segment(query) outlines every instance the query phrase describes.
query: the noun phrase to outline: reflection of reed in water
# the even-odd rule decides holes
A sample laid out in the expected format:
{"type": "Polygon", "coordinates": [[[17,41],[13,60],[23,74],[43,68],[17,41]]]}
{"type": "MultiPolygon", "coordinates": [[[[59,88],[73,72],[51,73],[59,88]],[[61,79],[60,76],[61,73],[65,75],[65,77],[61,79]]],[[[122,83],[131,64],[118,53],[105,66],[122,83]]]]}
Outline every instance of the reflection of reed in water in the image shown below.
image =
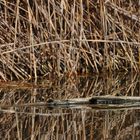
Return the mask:
{"type": "MultiPolygon", "coordinates": [[[[34,139],[71,139],[110,139],[116,138],[121,139],[135,137],[136,140],[139,135],[139,110],[122,110],[96,110],[87,108],[75,109],[67,109],[61,108],[50,110],[43,106],[27,107],[21,106],[23,107],[13,107],[7,108],[1,107],[0,132],[0,136],[4,138],[8,138],[8,137],[12,139],[16,137],[19,139],[31,138],[34,139]]],[[[6,105],[21,104],[27,104],[45,101],[50,98],[55,99],[64,99],[82,97],[90,97],[94,95],[115,95],[119,96],[126,95],[139,95],[139,75],[120,74],[116,75],[113,75],[107,75],[91,77],[90,78],[84,77],[80,77],[76,79],[66,79],[64,78],[57,81],[42,81],[37,85],[21,83],[13,83],[7,84],[4,88],[4,85],[0,84],[1,87],[0,92],[0,105],[2,106],[6,105]]]]}
{"type": "Polygon", "coordinates": [[[68,79],[64,77],[60,79],[56,80],[57,79],[50,81],[41,81],[37,84],[35,85],[31,83],[25,83],[21,82],[15,83],[16,82],[5,83],[0,83],[0,90],[1,92],[0,103],[4,105],[5,103],[7,104],[20,103],[26,103],[31,102],[32,98],[32,97],[36,97],[36,101],[46,101],[51,98],[56,100],[59,99],[67,99],[88,97],[106,95],[123,96],[127,95],[128,96],[139,96],[139,75],[135,74],[131,75],[128,73],[124,74],[120,73],[118,74],[106,75],[91,77],[79,77],[75,79],[71,79],[71,78],[68,79]]]}
{"type": "Polygon", "coordinates": [[[131,139],[132,137],[136,139],[140,136],[139,120],[140,110],[128,110],[130,109],[124,110],[106,110],[106,111],[90,109],[85,110],[81,109],[64,109],[48,110],[44,107],[24,107],[20,108],[14,112],[1,112],[2,118],[1,116],[0,126],[1,130],[0,131],[0,136],[4,138],[8,138],[13,139],[15,138],[20,139],[39,139],[43,140],[48,139],[52,140],[53,139],[67,139],[65,140],[74,139],[72,140],[78,139],[82,140],[89,139],[98,139],[96,140],[105,139],[127,139],[127,138],[131,139]]]}

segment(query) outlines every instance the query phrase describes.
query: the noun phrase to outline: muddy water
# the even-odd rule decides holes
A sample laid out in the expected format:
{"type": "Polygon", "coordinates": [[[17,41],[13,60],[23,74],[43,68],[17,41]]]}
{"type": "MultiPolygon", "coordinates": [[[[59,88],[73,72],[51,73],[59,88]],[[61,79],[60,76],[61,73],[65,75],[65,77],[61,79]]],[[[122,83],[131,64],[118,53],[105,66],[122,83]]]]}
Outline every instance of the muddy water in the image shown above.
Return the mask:
{"type": "Polygon", "coordinates": [[[0,83],[0,139],[14,139],[33,140],[37,139],[42,140],[96,140],[129,140],[131,139],[136,140],[140,138],[140,107],[130,108],[121,108],[117,109],[109,108],[106,109],[102,108],[96,108],[89,106],[58,107],[50,108],[44,105],[41,105],[38,103],[45,102],[49,99],[64,99],[73,98],[86,97],[105,95],[113,95],[122,96],[126,95],[133,96],[139,96],[140,92],[140,84],[139,80],[140,76],[136,74],[122,74],[118,74],[98,76],[83,77],[71,78],[67,78],[63,77],[59,79],[46,80],[46,79],[39,81],[37,84],[24,82],[14,82],[0,83]],[[12,106],[16,104],[16,107],[12,106]],[[34,103],[34,106],[30,105],[34,103]]]}

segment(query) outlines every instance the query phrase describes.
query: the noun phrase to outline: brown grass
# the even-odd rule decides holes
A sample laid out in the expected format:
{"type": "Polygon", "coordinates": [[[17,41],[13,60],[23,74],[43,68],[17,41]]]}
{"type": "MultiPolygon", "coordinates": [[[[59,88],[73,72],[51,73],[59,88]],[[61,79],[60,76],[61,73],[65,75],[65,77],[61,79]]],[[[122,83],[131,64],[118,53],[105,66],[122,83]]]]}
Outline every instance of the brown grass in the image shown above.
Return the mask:
{"type": "Polygon", "coordinates": [[[43,76],[51,76],[52,74],[59,77],[64,74],[72,75],[70,74],[95,73],[99,73],[103,71],[133,71],[139,72],[140,58],[140,17],[139,0],[122,1],[110,0],[105,1],[101,0],[97,1],[87,0],[47,0],[49,1],[41,0],[34,1],[28,0],[19,0],[15,1],[11,0],[1,0],[0,5],[0,78],[6,81],[15,79],[20,80],[36,78],[43,76]]]}

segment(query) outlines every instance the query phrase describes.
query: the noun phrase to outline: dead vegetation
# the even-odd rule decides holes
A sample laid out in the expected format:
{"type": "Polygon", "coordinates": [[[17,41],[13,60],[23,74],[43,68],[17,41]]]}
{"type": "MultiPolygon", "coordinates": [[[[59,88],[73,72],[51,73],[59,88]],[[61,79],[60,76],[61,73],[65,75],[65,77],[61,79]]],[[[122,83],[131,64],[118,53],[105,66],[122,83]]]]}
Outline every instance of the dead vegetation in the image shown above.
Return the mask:
{"type": "Polygon", "coordinates": [[[42,76],[49,76],[53,75],[58,76],[65,74],[71,75],[72,74],[80,74],[84,73],[88,74],[94,72],[99,73],[103,71],[128,71],[133,70],[137,72],[139,71],[140,59],[140,48],[139,50],[140,42],[140,5],[139,0],[128,0],[130,1],[122,0],[118,1],[114,0],[47,0],[49,1],[41,0],[32,1],[34,0],[1,0],[0,5],[0,79],[6,80],[19,80],[35,78],[36,79],[42,76]]]}

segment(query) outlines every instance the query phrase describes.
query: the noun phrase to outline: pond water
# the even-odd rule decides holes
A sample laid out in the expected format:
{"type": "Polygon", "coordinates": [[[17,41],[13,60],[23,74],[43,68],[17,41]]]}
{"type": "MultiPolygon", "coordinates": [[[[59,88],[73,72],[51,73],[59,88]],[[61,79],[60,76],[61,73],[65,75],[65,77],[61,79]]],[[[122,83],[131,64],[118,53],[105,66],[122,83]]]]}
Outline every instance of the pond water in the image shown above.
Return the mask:
{"type": "Polygon", "coordinates": [[[44,105],[40,105],[41,102],[45,102],[49,99],[69,99],[74,98],[98,96],[102,95],[133,96],[139,96],[140,92],[140,83],[139,81],[140,75],[135,74],[123,73],[118,74],[100,75],[101,76],[79,77],[75,78],[73,77],[69,78],[63,77],[59,79],[46,80],[45,78],[36,84],[32,83],[20,82],[14,82],[0,83],[0,139],[7,139],[14,140],[12,139],[28,140],[32,139],[33,140],[37,139],[40,140],[103,140],[139,140],[140,136],[140,107],[126,108],[105,108],[96,108],[89,106],[84,106],[60,107],[62,106],[51,107],[51,108],[44,105]],[[18,106],[13,106],[16,104],[18,106]]]}

